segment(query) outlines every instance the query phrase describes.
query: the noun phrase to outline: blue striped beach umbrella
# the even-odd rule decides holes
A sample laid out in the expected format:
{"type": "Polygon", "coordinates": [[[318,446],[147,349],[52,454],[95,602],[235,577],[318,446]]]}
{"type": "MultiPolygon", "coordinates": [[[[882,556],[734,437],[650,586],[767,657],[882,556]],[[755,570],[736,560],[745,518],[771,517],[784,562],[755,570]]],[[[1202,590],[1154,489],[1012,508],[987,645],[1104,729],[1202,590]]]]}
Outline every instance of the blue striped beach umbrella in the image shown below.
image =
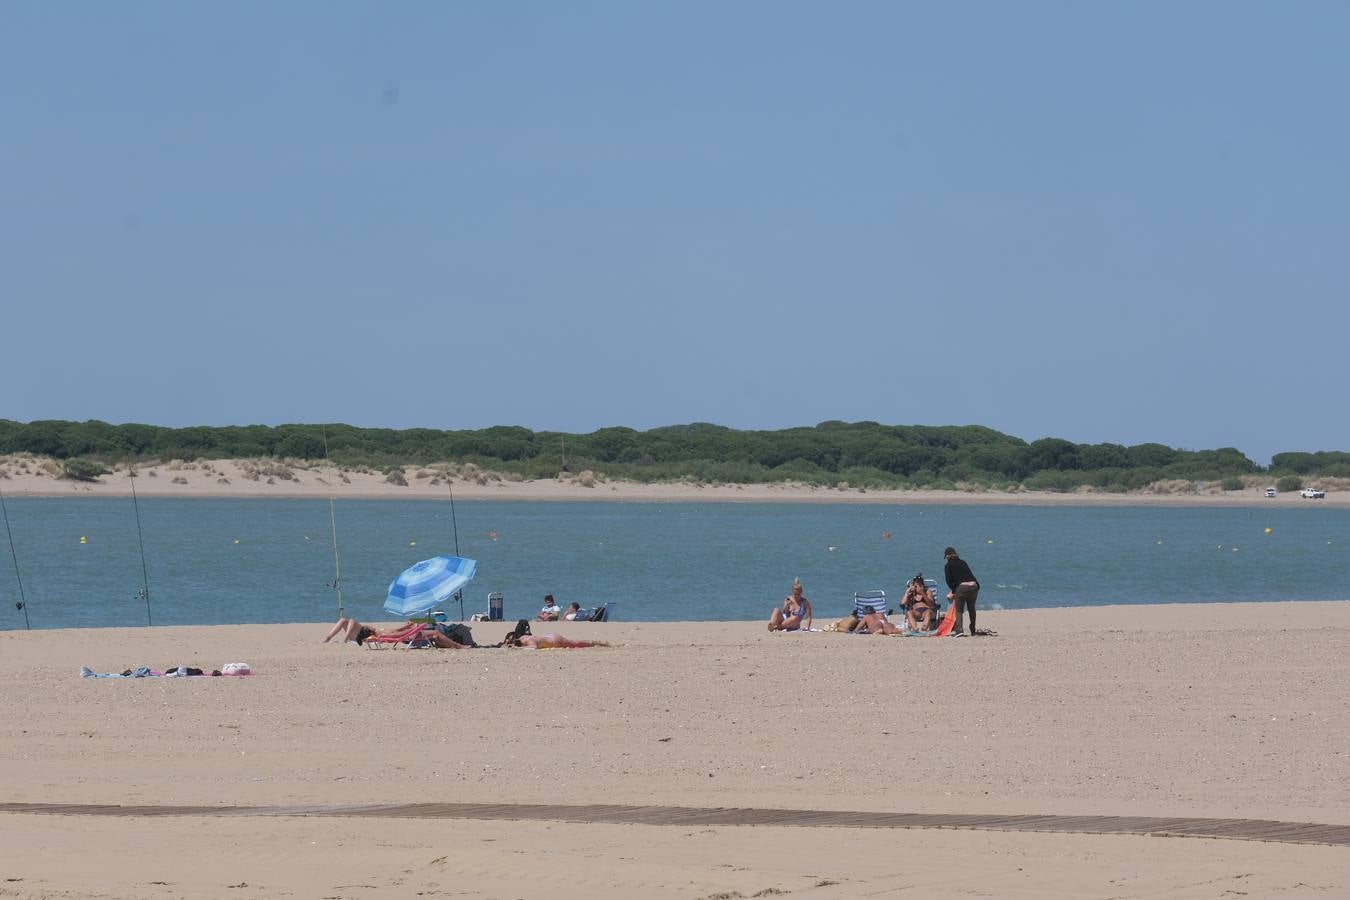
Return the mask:
{"type": "Polygon", "coordinates": [[[403,572],[391,583],[384,609],[389,612],[404,617],[419,615],[448,600],[475,576],[477,560],[458,557],[438,556],[418,563],[403,572]]]}

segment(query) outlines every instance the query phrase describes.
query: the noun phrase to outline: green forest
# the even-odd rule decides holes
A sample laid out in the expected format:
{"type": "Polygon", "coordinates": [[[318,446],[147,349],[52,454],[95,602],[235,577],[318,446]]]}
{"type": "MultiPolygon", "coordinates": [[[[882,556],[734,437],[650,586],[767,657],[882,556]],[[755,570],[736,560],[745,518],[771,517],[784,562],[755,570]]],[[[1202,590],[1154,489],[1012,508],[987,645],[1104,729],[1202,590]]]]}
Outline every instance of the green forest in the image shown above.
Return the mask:
{"type": "Polygon", "coordinates": [[[516,425],[466,430],[360,428],[343,424],[307,424],[169,428],[149,425],[61,421],[18,422],[0,419],[0,454],[29,453],[68,461],[87,460],[110,464],[125,461],[262,458],[323,460],[346,466],[394,467],[411,464],[466,463],[528,479],[553,478],[564,472],[592,471],[612,479],[722,483],[799,482],[860,488],[952,488],[967,483],[996,489],[1073,490],[1084,485],[1107,491],[1128,491],[1166,480],[1217,481],[1233,491],[1244,487],[1240,476],[1267,473],[1273,476],[1350,476],[1350,452],[1278,453],[1267,470],[1234,449],[1184,450],[1153,443],[1128,446],[1112,443],[1080,444],[1054,437],[1028,442],[982,426],[927,426],[831,421],[812,426],[769,431],[741,430],[701,422],[640,431],[623,427],[604,428],[586,434],[534,431],[516,425]]]}

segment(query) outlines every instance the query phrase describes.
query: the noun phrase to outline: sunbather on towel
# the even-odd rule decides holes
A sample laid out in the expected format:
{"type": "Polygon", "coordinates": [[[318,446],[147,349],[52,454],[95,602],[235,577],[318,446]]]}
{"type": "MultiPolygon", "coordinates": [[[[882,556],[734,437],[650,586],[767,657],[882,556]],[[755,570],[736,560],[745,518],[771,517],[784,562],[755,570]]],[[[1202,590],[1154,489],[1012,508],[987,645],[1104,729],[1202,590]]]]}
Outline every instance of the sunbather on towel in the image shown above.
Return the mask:
{"type": "Polygon", "coordinates": [[[424,628],[421,623],[408,622],[385,631],[379,631],[352,618],[342,618],[333,627],[323,641],[327,643],[342,631],[344,635],[342,641],[362,645],[372,637],[390,638],[404,636],[411,637],[421,629],[416,635],[418,639],[423,640],[445,649],[468,649],[468,645],[459,643],[433,628],[424,628]]]}
{"type": "Polygon", "coordinates": [[[570,639],[558,634],[551,633],[542,635],[518,635],[513,632],[508,634],[503,643],[506,647],[542,649],[574,649],[594,647],[608,647],[609,643],[602,641],[578,640],[570,639]]]}
{"type": "Polygon", "coordinates": [[[857,627],[853,630],[853,634],[870,634],[897,635],[902,633],[900,628],[889,622],[882,613],[874,611],[866,614],[860,618],[857,627]]]}
{"type": "Polygon", "coordinates": [[[813,621],[813,612],[810,602],[804,597],[802,584],[798,578],[794,578],[790,596],[784,599],[782,607],[773,610],[768,625],[768,631],[795,631],[804,628],[809,630],[813,621]]]}

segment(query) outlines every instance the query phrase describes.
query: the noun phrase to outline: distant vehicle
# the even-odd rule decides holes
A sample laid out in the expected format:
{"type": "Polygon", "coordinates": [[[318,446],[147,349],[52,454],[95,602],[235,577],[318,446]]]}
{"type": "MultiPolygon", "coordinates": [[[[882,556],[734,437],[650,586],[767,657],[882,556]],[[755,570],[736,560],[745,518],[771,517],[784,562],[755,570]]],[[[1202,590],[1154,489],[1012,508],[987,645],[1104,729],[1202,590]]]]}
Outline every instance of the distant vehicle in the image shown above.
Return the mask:
{"type": "Polygon", "coordinates": [[[1267,487],[1265,490],[1265,498],[1276,498],[1278,495],[1277,489],[1274,487],[1267,487]]]}
{"type": "Polygon", "coordinates": [[[1324,499],[1326,495],[1324,490],[1312,488],[1305,488],[1300,491],[1300,496],[1305,499],[1324,499]]]}

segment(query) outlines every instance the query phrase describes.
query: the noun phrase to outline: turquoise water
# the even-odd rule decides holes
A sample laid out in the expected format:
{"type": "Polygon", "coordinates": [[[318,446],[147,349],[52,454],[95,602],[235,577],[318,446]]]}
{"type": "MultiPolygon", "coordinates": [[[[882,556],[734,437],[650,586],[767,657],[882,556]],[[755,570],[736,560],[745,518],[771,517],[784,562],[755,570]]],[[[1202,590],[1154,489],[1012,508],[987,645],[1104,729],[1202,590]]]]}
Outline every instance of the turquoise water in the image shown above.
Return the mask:
{"type": "MultiPolygon", "coordinates": [[[[465,593],[465,613],[486,610],[488,591],[503,591],[507,619],[534,615],[545,592],[587,606],[618,600],[617,617],[626,621],[764,619],[799,575],[821,618],[845,615],[854,591],[881,587],[894,597],[917,570],[941,581],[942,548],[956,545],[982,582],[981,606],[1010,608],[1135,603],[1278,599],[1344,599],[1350,596],[1350,511],[1311,505],[1294,509],[1114,508],[647,503],[467,502],[455,504],[461,555],[479,559],[478,576],[465,593]]],[[[336,614],[328,501],[147,499],[139,503],[155,625],[332,621],[336,614]]],[[[8,513],[33,627],[136,625],[146,622],[136,524],[130,499],[9,499],[8,513]]],[[[360,618],[386,619],[380,608],[391,577],[421,558],[455,551],[449,503],[425,501],[340,501],[336,508],[346,610],[360,618]]],[[[8,546],[0,560],[0,628],[24,628],[8,546]]]]}

